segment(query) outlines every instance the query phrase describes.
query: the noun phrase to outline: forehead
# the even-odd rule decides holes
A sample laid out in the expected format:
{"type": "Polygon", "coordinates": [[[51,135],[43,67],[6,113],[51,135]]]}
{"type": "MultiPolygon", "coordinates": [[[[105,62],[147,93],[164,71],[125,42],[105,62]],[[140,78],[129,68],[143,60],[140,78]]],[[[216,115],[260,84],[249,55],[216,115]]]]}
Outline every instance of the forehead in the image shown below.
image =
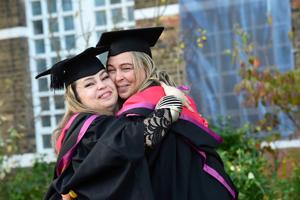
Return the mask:
{"type": "Polygon", "coordinates": [[[77,80],[77,82],[78,82],[90,79],[98,77],[100,75],[104,75],[102,74],[107,73],[105,69],[101,69],[101,70],[94,74],[87,76],[84,77],[77,80]]]}
{"type": "Polygon", "coordinates": [[[129,52],[125,52],[114,56],[110,56],[107,63],[110,65],[120,65],[126,63],[132,63],[132,54],[129,52]]]}

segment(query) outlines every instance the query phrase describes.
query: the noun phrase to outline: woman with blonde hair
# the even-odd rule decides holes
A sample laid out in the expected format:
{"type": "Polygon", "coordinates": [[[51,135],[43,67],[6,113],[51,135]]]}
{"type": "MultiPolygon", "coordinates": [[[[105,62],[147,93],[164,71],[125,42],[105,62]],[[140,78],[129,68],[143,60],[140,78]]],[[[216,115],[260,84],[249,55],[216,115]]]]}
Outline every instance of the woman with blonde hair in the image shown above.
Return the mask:
{"type": "MultiPolygon", "coordinates": [[[[179,119],[170,129],[164,140],[160,143],[151,151],[146,151],[154,197],[156,199],[169,199],[188,200],[237,199],[238,195],[237,191],[229,176],[226,173],[221,159],[215,150],[222,141],[221,137],[210,129],[207,122],[197,111],[196,105],[192,98],[188,97],[192,109],[188,109],[184,107],[179,119]]],[[[107,67],[107,71],[117,88],[119,97],[123,100],[121,109],[118,112],[118,116],[127,116],[138,115],[146,117],[154,110],[156,104],[164,94],[164,92],[159,81],[162,81],[169,85],[174,85],[166,73],[159,73],[153,62],[150,47],[154,46],[162,32],[164,27],[151,27],[147,28],[134,29],[106,32],[102,34],[97,46],[107,48],[108,52],[107,67]]]]}
{"type": "Polygon", "coordinates": [[[39,74],[36,78],[51,75],[51,88],[55,89],[66,88],[65,95],[67,111],[58,128],[54,131],[55,147],[58,156],[53,180],[44,199],[89,199],[93,200],[108,199],[153,199],[148,168],[144,155],[144,150],[154,149],[163,139],[172,123],[177,120],[182,109],[182,103],[185,97],[179,90],[166,86],[166,95],[158,103],[154,112],[147,118],[140,118],[134,115],[135,121],[130,116],[117,118],[111,115],[116,111],[116,105],[118,97],[116,88],[102,64],[96,56],[104,51],[103,48],[88,48],[88,49],[74,57],[58,62],[49,69],[39,74]]]}

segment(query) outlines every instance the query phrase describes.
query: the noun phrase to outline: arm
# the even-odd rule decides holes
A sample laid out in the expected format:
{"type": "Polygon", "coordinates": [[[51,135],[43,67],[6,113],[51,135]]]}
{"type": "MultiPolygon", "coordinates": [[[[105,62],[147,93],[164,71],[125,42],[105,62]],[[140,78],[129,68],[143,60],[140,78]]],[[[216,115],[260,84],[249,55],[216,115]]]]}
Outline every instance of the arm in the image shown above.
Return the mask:
{"type": "Polygon", "coordinates": [[[170,95],[172,96],[166,96],[161,99],[157,105],[155,111],[150,114],[150,116],[146,118],[143,122],[145,125],[144,138],[144,142],[146,147],[152,147],[158,144],[163,138],[166,134],[167,131],[173,122],[175,122],[179,117],[180,113],[182,109],[182,103],[179,99],[174,96],[170,95]]]}

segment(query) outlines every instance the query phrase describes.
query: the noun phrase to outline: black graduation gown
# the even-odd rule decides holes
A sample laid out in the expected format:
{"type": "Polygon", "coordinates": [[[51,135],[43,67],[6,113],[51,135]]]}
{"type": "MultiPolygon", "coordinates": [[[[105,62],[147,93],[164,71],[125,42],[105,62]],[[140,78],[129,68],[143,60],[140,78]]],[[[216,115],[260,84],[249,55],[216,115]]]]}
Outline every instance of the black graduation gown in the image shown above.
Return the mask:
{"type": "MultiPolygon", "coordinates": [[[[172,125],[170,130],[161,143],[152,150],[147,152],[148,161],[153,191],[154,195],[154,199],[173,200],[222,200],[237,199],[238,194],[236,189],[230,178],[225,171],[222,161],[216,151],[216,149],[220,142],[209,130],[194,123],[190,120],[180,119],[172,125]]],[[[127,100],[118,114],[119,116],[138,115],[145,117],[152,111],[161,95],[162,89],[158,87],[150,87],[127,100]]]]}
{"type": "MultiPolygon", "coordinates": [[[[75,151],[70,164],[63,172],[60,176],[55,175],[54,179],[50,186],[45,198],[53,200],[61,199],[60,194],[65,194],[72,190],[78,194],[78,199],[102,200],[103,199],[121,199],[128,200],[153,199],[152,190],[149,177],[147,164],[144,155],[144,142],[143,133],[144,127],[143,123],[135,123],[126,118],[118,118],[107,116],[100,116],[92,123],[81,141],[75,151]]],[[[75,120],[67,133],[66,137],[59,155],[58,160],[74,145],[79,131],[84,121],[89,115],[87,114],[80,114],[75,120]]]]}

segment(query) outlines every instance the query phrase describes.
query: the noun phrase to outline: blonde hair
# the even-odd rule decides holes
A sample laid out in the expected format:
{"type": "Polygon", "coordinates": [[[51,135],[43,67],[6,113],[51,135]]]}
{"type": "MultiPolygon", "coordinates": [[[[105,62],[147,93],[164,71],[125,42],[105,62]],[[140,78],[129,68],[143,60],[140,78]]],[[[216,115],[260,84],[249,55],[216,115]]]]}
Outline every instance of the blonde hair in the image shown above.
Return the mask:
{"type": "Polygon", "coordinates": [[[176,87],[175,83],[169,75],[164,71],[159,71],[156,66],[153,60],[148,54],[142,52],[130,51],[134,68],[135,74],[137,78],[142,77],[138,75],[140,74],[143,70],[146,76],[144,81],[141,84],[137,91],[137,92],[141,91],[154,84],[155,85],[159,85],[160,83],[159,82],[161,81],[168,85],[176,87]]]}
{"type": "Polygon", "coordinates": [[[109,115],[113,115],[113,113],[109,111],[103,110],[101,110],[101,114],[99,111],[92,109],[85,105],[81,103],[80,99],[76,91],[76,84],[75,82],[68,86],[67,87],[65,93],[66,107],[66,111],[63,117],[60,121],[57,127],[53,132],[52,137],[53,145],[55,146],[58,138],[69,119],[76,113],[85,113],[96,114],[109,115]]]}

